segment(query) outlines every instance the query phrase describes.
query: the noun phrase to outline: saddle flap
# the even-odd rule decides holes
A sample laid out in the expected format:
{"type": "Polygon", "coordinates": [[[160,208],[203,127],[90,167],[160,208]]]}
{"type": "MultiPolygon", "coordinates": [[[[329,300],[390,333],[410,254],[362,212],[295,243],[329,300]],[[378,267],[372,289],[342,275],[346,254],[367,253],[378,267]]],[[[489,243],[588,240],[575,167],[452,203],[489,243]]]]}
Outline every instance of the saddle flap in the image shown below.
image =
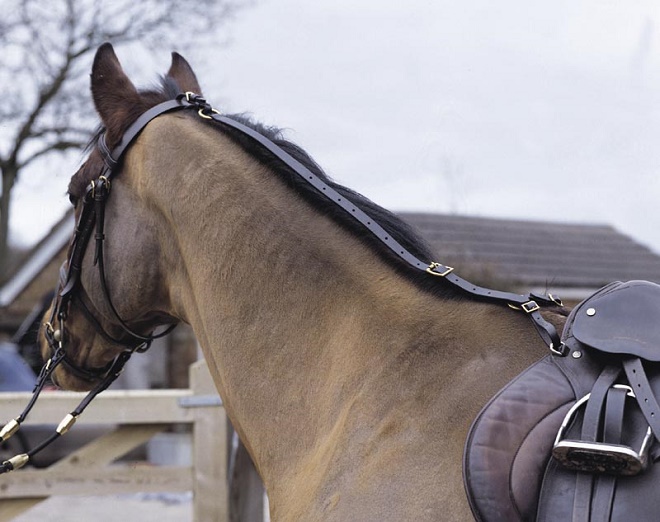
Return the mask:
{"type": "Polygon", "coordinates": [[[635,356],[648,361],[660,362],[660,285],[646,281],[632,281],[612,283],[581,303],[575,310],[570,333],[581,343],[606,353],[635,356]]]}
{"type": "Polygon", "coordinates": [[[471,428],[466,444],[464,456],[464,483],[474,518],[480,522],[520,522],[534,519],[544,470],[548,461],[554,438],[565,414],[574,400],[573,389],[566,377],[551,356],[547,356],[529,368],[505,387],[484,407],[471,428]]]}

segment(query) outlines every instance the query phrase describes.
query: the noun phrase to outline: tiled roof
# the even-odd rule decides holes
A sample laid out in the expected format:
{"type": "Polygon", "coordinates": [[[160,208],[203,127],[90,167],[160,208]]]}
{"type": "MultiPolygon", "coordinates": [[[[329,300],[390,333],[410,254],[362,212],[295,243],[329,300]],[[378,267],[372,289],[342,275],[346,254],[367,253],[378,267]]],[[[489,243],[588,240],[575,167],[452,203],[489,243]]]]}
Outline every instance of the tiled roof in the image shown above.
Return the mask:
{"type": "MultiPolygon", "coordinates": [[[[644,279],[660,283],[660,256],[628,236],[606,225],[570,224],[533,221],[510,220],[426,213],[406,213],[398,214],[421,233],[437,254],[437,261],[454,267],[460,275],[481,284],[491,283],[546,289],[594,289],[616,280],[644,279]]],[[[0,308],[7,306],[35,279],[53,257],[66,246],[71,233],[73,217],[70,211],[53,228],[50,234],[34,248],[24,264],[0,290],[0,308]]]]}
{"type": "Polygon", "coordinates": [[[0,308],[11,305],[21,292],[23,292],[62,249],[69,242],[74,222],[73,212],[69,211],[64,216],[38,244],[27,254],[24,262],[18,268],[9,280],[0,287],[0,308]]]}
{"type": "Polygon", "coordinates": [[[487,279],[506,281],[511,283],[537,287],[562,288],[598,288],[612,281],[642,279],[660,283],[660,256],[630,237],[619,232],[610,226],[510,220],[423,213],[399,213],[401,217],[419,231],[434,249],[440,262],[483,275],[487,279]]]}

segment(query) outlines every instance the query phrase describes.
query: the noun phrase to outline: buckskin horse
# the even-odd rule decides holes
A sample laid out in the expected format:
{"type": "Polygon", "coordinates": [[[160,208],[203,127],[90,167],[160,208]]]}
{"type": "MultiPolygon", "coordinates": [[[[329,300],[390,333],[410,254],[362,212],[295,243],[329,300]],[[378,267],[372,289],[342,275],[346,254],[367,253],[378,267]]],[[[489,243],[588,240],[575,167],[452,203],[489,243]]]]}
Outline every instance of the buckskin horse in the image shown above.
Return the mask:
{"type": "MultiPolygon", "coordinates": [[[[179,54],[172,53],[172,63],[158,90],[138,91],[123,71],[111,45],[105,44],[96,52],[91,75],[91,94],[103,125],[85,162],[70,180],[69,191],[79,223],[62,273],[60,292],[47,316],[45,356],[52,357],[53,341],[63,349],[64,362],[53,371],[53,380],[64,389],[89,390],[101,380],[119,355],[142,349],[157,328],[183,322],[192,325],[228,414],[254,461],[268,493],[273,521],[459,521],[473,519],[464,492],[461,469],[463,446],[471,422],[488,399],[509,380],[549,350],[526,315],[468,293],[448,282],[449,267],[433,263],[434,255],[400,219],[360,195],[330,181],[308,154],[283,138],[277,129],[257,124],[239,115],[228,117],[238,125],[265,136],[294,161],[284,164],[269,150],[229,125],[211,122],[219,114],[203,98],[193,70],[179,54]],[[167,110],[157,116],[148,112],[163,103],[193,105],[200,110],[167,110]],[[291,164],[299,166],[318,182],[315,187],[302,181],[291,164]],[[400,256],[424,260],[427,270],[414,270],[400,256]],[[322,192],[331,192],[346,208],[322,192]],[[351,213],[368,216],[360,222],[351,213]]],[[[565,313],[558,305],[543,313],[560,330],[565,313]]]]}

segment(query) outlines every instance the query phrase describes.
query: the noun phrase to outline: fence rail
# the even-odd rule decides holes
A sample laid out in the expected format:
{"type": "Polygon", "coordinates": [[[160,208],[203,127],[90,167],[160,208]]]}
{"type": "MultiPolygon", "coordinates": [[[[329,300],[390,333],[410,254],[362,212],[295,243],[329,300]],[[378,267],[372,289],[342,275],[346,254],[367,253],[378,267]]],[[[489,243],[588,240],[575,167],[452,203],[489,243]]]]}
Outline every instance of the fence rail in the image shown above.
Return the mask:
{"type": "MultiPolygon", "coordinates": [[[[140,492],[168,492],[193,491],[193,517],[196,522],[213,520],[222,522],[227,520],[227,492],[226,479],[227,461],[226,438],[227,422],[205,362],[199,361],[190,367],[190,390],[151,390],[107,391],[98,396],[76,423],[76,427],[83,424],[108,425],[116,427],[48,468],[40,469],[26,468],[0,476],[0,522],[8,522],[50,496],[57,495],[107,495],[140,492]],[[192,426],[192,466],[166,466],[112,465],[114,461],[168,428],[173,424],[188,424],[192,426]]],[[[57,424],[84,397],[83,393],[58,391],[43,393],[25,424],[57,424]]],[[[0,393],[0,423],[18,414],[29,400],[30,393],[0,393]]]]}

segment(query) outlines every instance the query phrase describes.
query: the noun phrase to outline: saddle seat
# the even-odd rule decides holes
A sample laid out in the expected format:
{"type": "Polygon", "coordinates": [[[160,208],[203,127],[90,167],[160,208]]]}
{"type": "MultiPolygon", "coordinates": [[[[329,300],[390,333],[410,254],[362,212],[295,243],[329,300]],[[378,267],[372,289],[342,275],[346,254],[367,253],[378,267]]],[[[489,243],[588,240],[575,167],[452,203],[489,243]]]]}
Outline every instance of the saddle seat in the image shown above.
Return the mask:
{"type": "Polygon", "coordinates": [[[486,522],[541,521],[607,522],[655,520],[660,512],[660,466],[652,465],[659,454],[656,440],[660,434],[660,407],[654,397],[660,397],[660,308],[660,285],[643,281],[609,284],[574,308],[568,319],[562,337],[566,356],[548,355],[522,373],[501,390],[480,412],[469,433],[464,454],[464,481],[475,520],[486,522]],[[633,455],[641,448],[647,450],[651,445],[650,459],[643,455],[631,467],[616,461],[617,450],[633,455]]]}

